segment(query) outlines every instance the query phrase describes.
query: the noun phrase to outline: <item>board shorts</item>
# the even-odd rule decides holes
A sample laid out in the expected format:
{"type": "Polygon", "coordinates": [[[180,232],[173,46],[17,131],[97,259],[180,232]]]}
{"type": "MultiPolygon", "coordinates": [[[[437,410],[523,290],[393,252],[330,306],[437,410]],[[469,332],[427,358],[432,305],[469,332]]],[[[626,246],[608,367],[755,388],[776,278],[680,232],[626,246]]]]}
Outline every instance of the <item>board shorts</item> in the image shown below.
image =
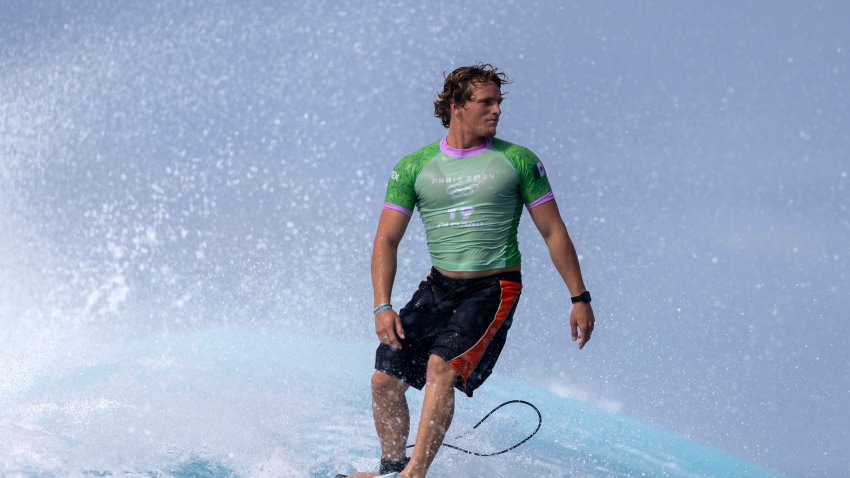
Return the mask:
{"type": "Polygon", "coordinates": [[[397,349],[382,343],[377,347],[375,369],[400,379],[417,389],[422,389],[426,382],[427,365],[430,355],[434,354],[444,359],[458,375],[455,386],[469,396],[489,377],[504,345],[522,288],[521,273],[517,271],[503,272],[481,278],[460,280],[446,277],[433,268],[426,280],[422,281],[411,299],[399,313],[406,338],[399,340],[403,348],[397,349]]]}

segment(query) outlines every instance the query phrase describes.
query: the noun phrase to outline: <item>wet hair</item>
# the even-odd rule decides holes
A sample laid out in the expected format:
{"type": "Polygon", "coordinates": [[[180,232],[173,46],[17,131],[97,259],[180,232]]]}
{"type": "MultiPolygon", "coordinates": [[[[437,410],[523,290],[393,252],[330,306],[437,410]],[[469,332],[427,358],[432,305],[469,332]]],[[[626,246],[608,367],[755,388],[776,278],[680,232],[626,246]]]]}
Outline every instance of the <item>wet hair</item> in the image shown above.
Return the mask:
{"type": "Polygon", "coordinates": [[[438,94],[434,102],[434,115],[441,120],[443,126],[448,128],[451,120],[451,104],[462,106],[472,99],[475,85],[493,81],[501,89],[501,85],[511,83],[505,73],[499,71],[491,64],[480,63],[476,65],[460,67],[448,74],[444,74],[445,81],[442,92],[438,94]]]}

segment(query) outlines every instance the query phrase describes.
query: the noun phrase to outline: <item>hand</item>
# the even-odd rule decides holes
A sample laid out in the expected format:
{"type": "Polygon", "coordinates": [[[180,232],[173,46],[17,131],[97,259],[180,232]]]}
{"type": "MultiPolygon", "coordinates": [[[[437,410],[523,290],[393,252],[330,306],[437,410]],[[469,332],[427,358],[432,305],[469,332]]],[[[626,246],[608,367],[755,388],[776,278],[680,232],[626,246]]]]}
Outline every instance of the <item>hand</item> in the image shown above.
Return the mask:
{"type": "Polygon", "coordinates": [[[589,341],[594,327],[595,319],[590,303],[584,302],[578,302],[573,305],[570,315],[570,323],[572,338],[573,342],[579,339],[579,349],[583,348],[585,344],[589,341]]]}
{"type": "Polygon", "coordinates": [[[399,340],[405,338],[400,318],[396,312],[391,309],[387,309],[378,313],[375,317],[375,330],[380,342],[388,345],[394,348],[403,348],[399,340]]]}

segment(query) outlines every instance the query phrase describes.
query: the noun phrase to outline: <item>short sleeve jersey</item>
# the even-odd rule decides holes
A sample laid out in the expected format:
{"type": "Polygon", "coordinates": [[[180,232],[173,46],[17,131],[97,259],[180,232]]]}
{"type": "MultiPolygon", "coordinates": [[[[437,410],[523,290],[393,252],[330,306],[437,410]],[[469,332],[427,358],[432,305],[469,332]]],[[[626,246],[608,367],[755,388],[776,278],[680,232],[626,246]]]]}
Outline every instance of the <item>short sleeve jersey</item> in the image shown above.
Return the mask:
{"type": "Polygon", "coordinates": [[[427,242],[433,265],[448,271],[479,271],[513,266],[521,262],[517,238],[518,227],[524,204],[529,209],[554,199],[547,175],[542,163],[530,149],[492,137],[482,146],[465,150],[452,149],[444,140],[433,143],[403,158],[392,171],[387,190],[384,206],[411,216],[414,208],[418,207],[426,232],[427,242]]]}

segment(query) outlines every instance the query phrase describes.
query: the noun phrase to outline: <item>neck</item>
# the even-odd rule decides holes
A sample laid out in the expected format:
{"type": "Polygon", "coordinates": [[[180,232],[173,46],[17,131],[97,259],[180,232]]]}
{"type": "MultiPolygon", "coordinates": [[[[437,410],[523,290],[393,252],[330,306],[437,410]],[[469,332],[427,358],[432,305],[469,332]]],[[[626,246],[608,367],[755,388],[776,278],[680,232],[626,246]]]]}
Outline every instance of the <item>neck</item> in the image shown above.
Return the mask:
{"type": "Polygon", "coordinates": [[[458,149],[470,149],[485,144],[489,137],[485,136],[479,136],[471,134],[469,131],[458,128],[452,128],[450,125],[446,138],[446,142],[450,147],[458,149]]]}

